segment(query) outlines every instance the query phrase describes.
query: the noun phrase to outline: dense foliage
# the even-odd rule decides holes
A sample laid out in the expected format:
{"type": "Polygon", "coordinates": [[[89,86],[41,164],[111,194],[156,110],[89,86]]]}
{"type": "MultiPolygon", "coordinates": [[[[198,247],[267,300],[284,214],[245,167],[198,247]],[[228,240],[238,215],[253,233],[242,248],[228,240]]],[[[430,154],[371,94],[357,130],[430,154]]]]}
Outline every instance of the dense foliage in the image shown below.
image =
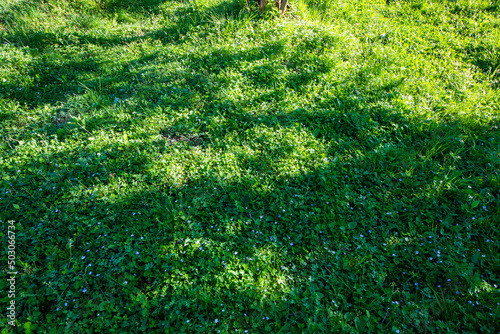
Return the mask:
{"type": "MultiPolygon", "coordinates": [[[[16,279],[17,329],[0,319],[4,331],[64,333],[185,332],[270,332],[497,333],[500,326],[500,258],[499,254],[500,188],[500,19],[498,2],[482,1],[294,0],[285,19],[275,7],[262,14],[247,9],[244,0],[127,0],[10,0],[0,5],[0,200],[2,277],[7,276],[7,220],[15,220],[18,275],[16,279]]],[[[2,308],[10,301],[2,293],[2,308]]]]}

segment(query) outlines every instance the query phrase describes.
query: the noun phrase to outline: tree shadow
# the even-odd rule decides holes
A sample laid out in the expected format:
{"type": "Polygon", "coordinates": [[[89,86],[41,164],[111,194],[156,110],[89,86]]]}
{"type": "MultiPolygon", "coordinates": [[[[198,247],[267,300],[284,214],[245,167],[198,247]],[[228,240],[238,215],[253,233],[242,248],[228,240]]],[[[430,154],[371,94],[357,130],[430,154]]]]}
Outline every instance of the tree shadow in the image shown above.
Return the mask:
{"type": "Polygon", "coordinates": [[[142,0],[138,1],[130,0],[104,0],[99,2],[99,7],[107,12],[115,12],[119,11],[124,10],[128,12],[144,12],[153,14],[157,14],[159,11],[158,7],[159,7],[168,0],[142,0]]]}
{"type": "MultiPolygon", "coordinates": [[[[274,174],[273,165],[294,155],[296,149],[290,146],[280,149],[271,147],[256,154],[240,153],[234,155],[234,163],[242,170],[251,171],[237,179],[226,179],[222,167],[199,166],[199,173],[186,172],[183,182],[161,173],[162,168],[153,168],[173,147],[192,155],[197,149],[185,142],[169,143],[162,140],[114,143],[104,150],[80,147],[37,156],[18,167],[30,172],[12,179],[17,204],[25,194],[32,194],[22,202],[23,211],[8,209],[8,215],[17,221],[32,222],[32,228],[19,232],[24,242],[19,247],[19,256],[24,259],[27,271],[47,266],[59,274],[52,285],[43,285],[44,277],[22,275],[19,279],[25,295],[19,303],[21,319],[31,314],[28,309],[38,307],[43,314],[54,314],[54,322],[66,317],[55,310],[67,303],[73,305],[100,304],[118,300],[129,305],[123,312],[141,329],[163,330],[167,327],[210,330],[223,309],[238,312],[231,329],[278,330],[273,323],[261,318],[263,314],[281,317],[274,322],[284,324],[288,330],[317,328],[307,301],[312,302],[326,315],[336,307],[331,300],[339,304],[342,313],[350,312],[367,323],[373,320],[365,318],[362,287],[370,284],[372,292],[383,294],[387,283],[405,289],[409,276],[432,269],[432,280],[446,287],[442,292],[451,296],[458,288],[458,282],[448,283],[449,268],[436,269],[426,261],[415,261],[410,268],[398,266],[391,254],[419,250],[428,230],[414,220],[435,224],[434,211],[440,211],[443,204],[454,210],[442,212],[445,233],[456,233],[462,227],[453,227],[452,222],[471,222],[454,203],[468,197],[465,182],[460,192],[445,192],[439,197],[427,192],[435,182],[429,178],[420,178],[413,186],[409,178],[398,182],[406,162],[415,168],[435,170],[438,166],[419,162],[414,156],[403,157],[375,149],[369,154],[348,157],[333,147],[327,154],[325,163],[296,175],[274,177],[269,185],[259,182],[259,175],[274,174]],[[363,257],[359,247],[373,247],[381,237],[388,239],[389,248],[372,249],[372,255],[389,266],[382,285],[378,275],[367,275],[371,270],[380,271],[371,260],[363,257]],[[378,163],[393,164],[394,176],[377,177],[378,163]],[[399,212],[388,216],[384,209],[391,200],[399,202],[399,212]],[[114,187],[126,190],[102,197],[101,189],[114,187]],[[55,191],[46,175],[65,181],[55,191]],[[290,212],[283,213],[281,204],[297,201],[290,212]],[[53,206],[38,206],[39,198],[53,206]],[[76,282],[74,287],[67,287],[67,279],[76,282]],[[370,221],[370,225],[363,225],[359,220],[362,215],[365,222],[370,221]],[[298,295],[305,304],[294,303],[298,295]],[[137,267],[144,267],[145,271],[133,272],[137,267]],[[143,314],[142,318],[133,317],[138,312],[143,314]],[[403,237],[410,237],[413,241],[405,242],[403,237]],[[266,294],[267,289],[274,291],[273,295],[266,294]],[[27,246],[36,244],[35,251],[27,246]]],[[[74,312],[74,325],[102,329],[115,311],[104,308],[84,317],[85,308],[74,312]]],[[[325,330],[338,328],[338,318],[327,318],[322,324],[325,330]]],[[[403,297],[398,293],[385,302],[378,301],[382,310],[403,297]]],[[[441,247],[447,244],[446,235],[430,234],[441,247]]],[[[446,320],[451,314],[439,311],[434,318],[446,320]]],[[[395,136],[393,145],[409,145],[395,136]]],[[[380,324],[382,315],[371,315],[380,324]]],[[[348,133],[340,133],[338,137],[354,136],[348,133]]],[[[209,147],[202,147],[202,152],[208,153],[209,147]]],[[[326,112],[322,116],[328,120],[330,113],[326,112]]],[[[482,272],[480,265],[473,269],[482,272]]]]}
{"type": "MultiPolygon", "coordinates": [[[[475,142],[488,141],[493,129],[457,124],[456,128],[475,131],[476,138],[451,138],[448,124],[411,119],[397,105],[399,79],[376,88],[368,86],[368,75],[373,69],[362,68],[352,73],[345,92],[299,108],[279,104],[290,89],[306,95],[301,89],[329,72],[330,65],[320,60],[316,69],[307,71],[308,61],[297,61],[279,70],[268,63],[245,67],[250,63],[279,58],[284,51],[283,42],[277,41],[235,52],[221,46],[204,53],[165,54],[156,49],[124,64],[103,81],[102,74],[110,64],[91,58],[59,64],[54,60],[30,87],[29,94],[14,93],[10,98],[33,107],[58,103],[69,118],[44,120],[35,125],[57,139],[61,147],[15,162],[2,184],[6,190],[4,215],[21,223],[18,248],[24,271],[17,279],[24,292],[18,302],[20,319],[29,319],[40,326],[87,327],[99,332],[133,327],[138,331],[216,331],[217,320],[230,313],[231,323],[222,331],[247,330],[280,332],[360,330],[372,323],[379,331],[389,331],[392,324],[384,324],[385,310],[408,298],[402,291],[417,295],[417,288],[408,288],[408,277],[422,279],[421,273],[430,273],[426,283],[441,283],[448,297],[457,289],[465,293],[468,287],[447,281],[450,269],[421,259],[404,268],[393,254],[419,250],[429,231],[423,223],[431,225],[439,246],[448,247],[450,264],[461,254],[452,254],[453,238],[467,224],[475,229],[479,240],[491,233],[493,218],[475,222],[460,206],[478,191],[469,189],[467,178],[481,177],[449,153],[459,151],[465,161],[477,162],[479,158],[464,147],[475,142]],[[226,91],[235,81],[223,75],[234,71],[255,90],[255,96],[235,100],[226,91]],[[133,134],[135,128],[145,127],[148,119],[162,113],[173,119],[148,133],[133,134]],[[66,81],[47,87],[46,98],[36,101],[37,83],[59,81],[63,72],[66,81]],[[176,61],[185,65],[181,71],[169,71],[149,63],[168,63],[176,61]],[[247,107],[251,102],[267,102],[273,105],[264,112],[247,107]],[[100,133],[114,134],[104,143],[94,143],[100,133]],[[460,182],[452,181],[458,168],[468,175],[460,182]],[[449,177],[441,187],[443,164],[449,168],[449,177]],[[195,158],[192,165],[184,164],[178,154],[195,158]],[[396,287],[394,295],[384,295],[390,285],[396,287]],[[286,161],[299,160],[297,170],[286,161]],[[68,130],[68,135],[57,136],[58,129],[68,130]],[[367,285],[373,295],[371,301],[366,297],[367,285]],[[73,312],[59,312],[68,304],[73,312]],[[293,142],[295,136],[303,141],[298,146],[293,142]],[[367,308],[381,312],[366,315],[367,308]],[[66,101],[69,92],[79,95],[66,101]],[[75,140],[78,146],[63,145],[75,140]],[[70,120],[79,115],[78,124],[70,120]],[[384,248],[379,240],[388,240],[384,248]]],[[[498,198],[498,185],[491,175],[480,182],[498,198]]],[[[396,317],[416,330],[423,329],[395,307],[396,317]]],[[[448,312],[437,313],[434,317],[453,323],[448,312]]],[[[473,268],[484,272],[486,261],[473,268]]],[[[182,35],[184,24],[173,30],[182,35]]]]}
{"type": "Polygon", "coordinates": [[[464,50],[470,63],[478,67],[484,74],[489,75],[493,78],[499,75],[494,73],[500,68],[500,56],[490,47],[483,45],[474,46],[470,45],[464,50]]]}

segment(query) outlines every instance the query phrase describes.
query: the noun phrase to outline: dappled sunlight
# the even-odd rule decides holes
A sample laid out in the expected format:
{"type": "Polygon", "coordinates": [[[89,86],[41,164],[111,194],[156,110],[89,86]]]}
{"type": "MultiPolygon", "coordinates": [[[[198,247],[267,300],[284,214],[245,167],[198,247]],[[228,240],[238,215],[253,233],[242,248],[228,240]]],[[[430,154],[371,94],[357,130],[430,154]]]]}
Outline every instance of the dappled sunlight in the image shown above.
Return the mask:
{"type": "Polygon", "coordinates": [[[7,14],[0,19],[0,192],[3,218],[17,221],[17,326],[29,323],[46,332],[67,330],[167,332],[420,332],[442,330],[491,332],[498,318],[498,256],[499,136],[496,47],[493,42],[497,10],[482,3],[467,5],[465,1],[414,4],[401,1],[340,1],[292,0],[285,18],[272,9],[263,14],[246,7],[244,0],[44,1],[30,0],[0,8],[7,14]]]}

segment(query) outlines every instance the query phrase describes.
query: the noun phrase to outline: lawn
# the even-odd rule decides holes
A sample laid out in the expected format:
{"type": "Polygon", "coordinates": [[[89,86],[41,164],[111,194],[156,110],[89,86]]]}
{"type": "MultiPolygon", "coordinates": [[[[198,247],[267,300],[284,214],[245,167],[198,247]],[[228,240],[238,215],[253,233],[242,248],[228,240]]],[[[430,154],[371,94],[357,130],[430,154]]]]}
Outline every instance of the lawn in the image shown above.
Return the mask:
{"type": "Polygon", "coordinates": [[[285,18],[272,6],[265,14],[246,7],[245,0],[4,0],[0,2],[0,208],[2,333],[198,333],[499,333],[500,316],[500,3],[495,0],[293,0],[285,18]],[[16,308],[9,319],[7,308],[11,305],[16,308]]]}

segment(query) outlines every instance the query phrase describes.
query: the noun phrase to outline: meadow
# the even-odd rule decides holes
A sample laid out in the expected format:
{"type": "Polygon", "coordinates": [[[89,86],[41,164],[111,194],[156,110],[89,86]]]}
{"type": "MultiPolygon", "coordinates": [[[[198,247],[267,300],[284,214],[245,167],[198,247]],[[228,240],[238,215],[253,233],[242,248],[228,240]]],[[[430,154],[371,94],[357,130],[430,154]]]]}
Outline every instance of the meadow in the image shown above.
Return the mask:
{"type": "Polygon", "coordinates": [[[3,333],[499,333],[500,317],[500,3],[495,0],[292,0],[284,18],[272,5],[265,14],[247,6],[244,0],[3,0],[0,4],[0,237],[2,244],[0,286],[6,292],[8,272],[15,270],[15,299],[0,294],[3,333]],[[9,324],[5,309],[14,299],[16,306],[15,328],[9,324]],[[8,265],[8,240],[15,240],[15,264],[8,265]]]}

